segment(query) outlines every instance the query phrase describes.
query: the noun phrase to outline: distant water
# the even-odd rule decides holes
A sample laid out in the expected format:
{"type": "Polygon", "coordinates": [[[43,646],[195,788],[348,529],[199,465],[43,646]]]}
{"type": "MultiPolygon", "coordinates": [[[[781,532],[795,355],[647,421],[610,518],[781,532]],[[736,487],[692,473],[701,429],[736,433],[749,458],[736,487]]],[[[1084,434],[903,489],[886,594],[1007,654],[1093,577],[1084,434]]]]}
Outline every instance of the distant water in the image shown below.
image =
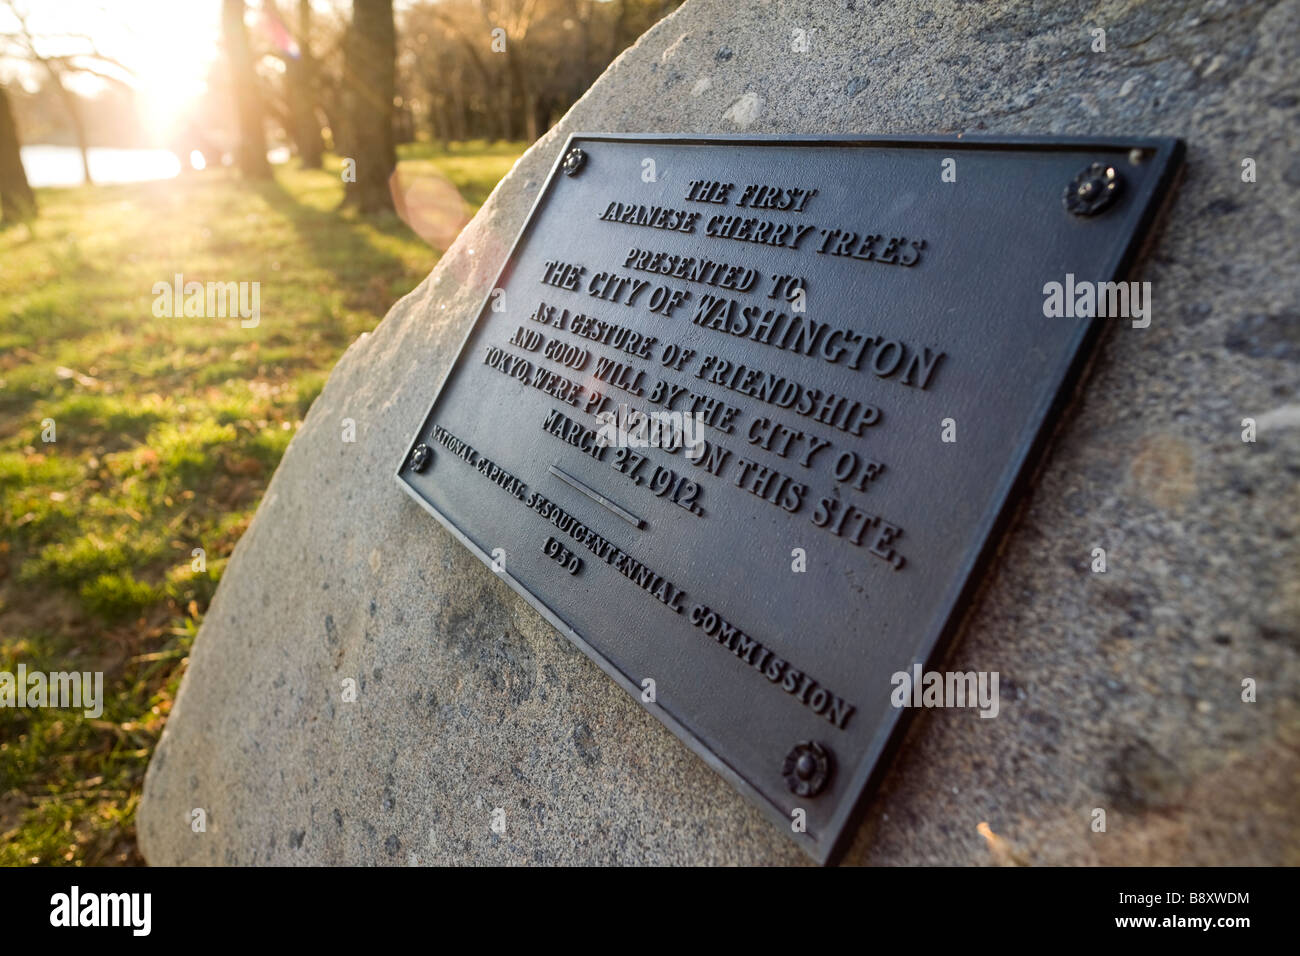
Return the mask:
{"type": "MultiPolygon", "coordinates": [[[[91,147],[88,151],[91,176],[97,184],[125,183],[167,179],[178,176],[182,167],[181,161],[173,152],[162,149],[126,149],[91,147]]],[[[30,184],[34,187],[67,186],[81,185],[84,180],[80,151],[74,147],[47,145],[34,145],[21,147],[21,158],[30,184]]]]}

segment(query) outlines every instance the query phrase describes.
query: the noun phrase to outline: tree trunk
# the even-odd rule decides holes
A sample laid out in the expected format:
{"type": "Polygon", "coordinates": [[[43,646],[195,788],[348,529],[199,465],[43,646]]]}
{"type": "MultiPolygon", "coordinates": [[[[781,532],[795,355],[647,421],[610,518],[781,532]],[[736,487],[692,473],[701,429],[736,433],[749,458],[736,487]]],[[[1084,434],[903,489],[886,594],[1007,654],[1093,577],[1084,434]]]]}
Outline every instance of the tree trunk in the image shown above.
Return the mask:
{"type": "Polygon", "coordinates": [[[345,182],[345,205],[357,207],[363,214],[395,209],[388,182],[396,166],[393,124],[396,45],[392,0],[354,0],[346,54],[345,82],[350,88],[348,145],[355,163],[355,182],[345,182]]]}
{"type": "Polygon", "coordinates": [[[533,113],[533,127],[535,131],[534,140],[543,133],[549,130],[552,124],[551,118],[553,111],[550,97],[535,99],[533,113]]]}
{"type": "Polygon", "coordinates": [[[261,105],[258,96],[252,59],[244,23],[245,0],[223,0],[223,31],[239,127],[239,141],[237,151],[238,166],[246,177],[257,179],[271,178],[271,170],[267,157],[261,105]]]}
{"type": "Polygon", "coordinates": [[[89,144],[77,97],[63,84],[61,74],[48,59],[41,58],[41,62],[67,110],[77,143],[82,163],[84,181],[86,185],[93,185],[88,156],[89,144]]]}
{"type": "Polygon", "coordinates": [[[539,134],[536,119],[536,97],[524,52],[520,49],[520,41],[513,41],[507,46],[506,55],[509,111],[511,119],[508,135],[511,139],[523,138],[530,143],[536,140],[539,134]]]}
{"type": "Polygon", "coordinates": [[[321,127],[316,110],[316,65],[310,49],[311,27],[311,0],[300,0],[297,25],[298,60],[289,63],[286,77],[290,91],[295,128],[295,138],[298,148],[301,166],[310,169],[321,169],[324,148],[321,127]]]}
{"type": "Polygon", "coordinates": [[[26,221],[36,216],[36,201],[21,162],[19,137],[6,90],[0,85],[0,220],[7,222],[26,221]]]}
{"type": "Polygon", "coordinates": [[[621,50],[627,14],[626,0],[612,0],[618,4],[617,11],[613,21],[606,63],[612,63],[621,50]]]}

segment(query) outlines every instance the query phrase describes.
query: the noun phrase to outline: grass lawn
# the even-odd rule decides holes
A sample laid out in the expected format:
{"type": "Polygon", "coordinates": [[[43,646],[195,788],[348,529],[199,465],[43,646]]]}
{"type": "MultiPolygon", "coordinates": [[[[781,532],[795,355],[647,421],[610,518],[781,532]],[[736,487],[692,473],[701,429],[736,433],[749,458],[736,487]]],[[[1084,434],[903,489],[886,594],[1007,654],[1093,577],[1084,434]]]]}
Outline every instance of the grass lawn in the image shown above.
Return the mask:
{"type": "MultiPolygon", "coordinates": [[[[0,865],[138,863],[133,820],[146,766],[171,706],[191,643],[235,543],[249,521],[281,455],[343,349],[429,272],[439,255],[394,216],[364,220],[336,213],[343,188],[336,163],[325,172],[279,167],[273,183],[249,184],[220,169],[165,182],[38,192],[41,216],[35,227],[0,230],[0,672],[103,671],[103,713],[92,720],[76,709],[0,708],[0,865]],[[179,273],[188,281],[260,282],[261,319],[256,328],[242,328],[239,318],[155,318],[153,285],[179,273]]],[[[438,175],[451,181],[474,211],[519,155],[522,145],[470,143],[441,149],[419,144],[402,150],[402,176],[438,175]]]]}

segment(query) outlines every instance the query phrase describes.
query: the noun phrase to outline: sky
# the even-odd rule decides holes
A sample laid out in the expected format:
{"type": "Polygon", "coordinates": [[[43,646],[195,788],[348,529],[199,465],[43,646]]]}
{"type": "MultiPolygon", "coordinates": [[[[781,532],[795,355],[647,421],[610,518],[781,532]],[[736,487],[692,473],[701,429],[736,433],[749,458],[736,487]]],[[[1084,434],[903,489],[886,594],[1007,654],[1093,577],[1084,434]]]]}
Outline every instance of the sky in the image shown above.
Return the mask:
{"type": "MultiPolygon", "coordinates": [[[[37,49],[44,55],[62,55],[89,51],[91,40],[100,53],[118,60],[135,75],[121,75],[141,96],[142,113],[156,129],[166,129],[204,91],[210,64],[219,54],[221,0],[12,0],[26,18],[29,30],[38,35],[37,49]]],[[[0,78],[16,79],[30,89],[46,78],[28,66],[8,60],[0,65],[0,78]]],[[[102,81],[85,75],[68,79],[68,85],[79,93],[92,95],[102,89],[102,81]]],[[[6,0],[0,0],[0,34],[16,32],[17,24],[6,0]]]]}
{"type": "MultiPolygon", "coordinates": [[[[0,35],[17,32],[18,23],[9,6],[14,4],[26,19],[29,30],[38,35],[38,52],[54,56],[88,52],[93,47],[130,70],[119,77],[139,92],[142,115],[153,133],[163,134],[175,126],[187,108],[205,91],[212,63],[221,55],[221,0],[0,0],[0,35]]],[[[0,57],[0,81],[18,81],[31,91],[48,80],[41,68],[17,59],[0,57]]],[[[310,0],[318,18],[335,19],[348,16],[349,0],[310,0]]],[[[67,85],[81,95],[94,96],[107,85],[102,80],[85,74],[68,76],[67,85]]],[[[252,31],[260,22],[263,0],[245,0],[246,22],[252,31]]],[[[277,5],[290,18],[297,9],[296,0],[282,0],[277,5]]],[[[394,10],[399,14],[412,5],[413,0],[394,0],[394,10]]]]}

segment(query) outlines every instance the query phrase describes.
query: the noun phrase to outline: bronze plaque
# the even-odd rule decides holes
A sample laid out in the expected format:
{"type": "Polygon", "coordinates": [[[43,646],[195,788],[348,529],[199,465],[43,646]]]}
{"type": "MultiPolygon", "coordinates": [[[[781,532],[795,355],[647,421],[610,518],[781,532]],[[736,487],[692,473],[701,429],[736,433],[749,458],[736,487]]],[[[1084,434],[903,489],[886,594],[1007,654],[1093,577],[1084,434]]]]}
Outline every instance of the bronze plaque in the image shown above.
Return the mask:
{"type": "Polygon", "coordinates": [[[900,674],[920,676],[941,660],[1049,432],[1105,324],[1149,322],[1150,295],[1122,284],[1181,163],[1179,140],[800,138],[574,135],[568,142],[396,476],[405,490],[819,862],[834,858],[851,835],[854,817],[921,696],[900,692],[900,674]]]}

